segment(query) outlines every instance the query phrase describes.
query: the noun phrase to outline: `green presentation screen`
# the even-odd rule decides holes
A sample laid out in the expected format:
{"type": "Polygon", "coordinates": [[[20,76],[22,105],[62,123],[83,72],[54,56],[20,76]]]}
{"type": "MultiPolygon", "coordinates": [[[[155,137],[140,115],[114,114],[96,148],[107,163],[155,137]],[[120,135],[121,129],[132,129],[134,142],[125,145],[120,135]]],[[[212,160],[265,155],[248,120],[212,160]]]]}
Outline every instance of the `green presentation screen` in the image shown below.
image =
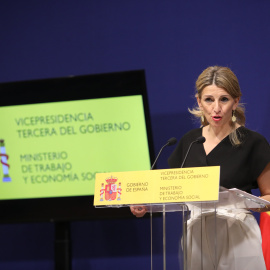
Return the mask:
{"type": "Polygon", "coordinates": [[[61,102],[4,107],[0,108],[1,144],[2,166],[0,188],[0,199],[12,199],[90,195],[94,195],[94,181],[96,172],[105,172],[139,170],[148,170],[150,166],[150,160],[142,97],[141,95],[61,102]],[[8,158],[7,162],[2,160],[8,158]]]}
{"type": "MultiPolygon", "coordinates": [[[[1,101],[0,114],[1,133],[0,138],[1,159],[0,176],[0,202],[11,205],[16,208],[16,204],[25,204],[30,210],[33,205],[43,208],[46,202],[52,209],[47,214],[51,220],[61,216],[62,198],[65,202],[65,206],[73,209],[76,213],[65,214],[65,218],[70,218],[86,208],[81,218],[92,214],[88,211],[93,207],[90,201],[94,193],[95,173],[102,172],[148,170],[151,166],[152,151],[147,100],[144,75],[142,71],[104,74],[53,79],[16,83],[9,83],[0,85],[0,90],[20,90],[21,96],[10,96],[6,98],[6,102],[1,101]],[[83,198],[87,205],[75,205],[83,198]],[[57,208],[57,213],[54,213],[53,208],[57,208]]],[[[10,213],[17,217],[11,208],[10,213]]]]}

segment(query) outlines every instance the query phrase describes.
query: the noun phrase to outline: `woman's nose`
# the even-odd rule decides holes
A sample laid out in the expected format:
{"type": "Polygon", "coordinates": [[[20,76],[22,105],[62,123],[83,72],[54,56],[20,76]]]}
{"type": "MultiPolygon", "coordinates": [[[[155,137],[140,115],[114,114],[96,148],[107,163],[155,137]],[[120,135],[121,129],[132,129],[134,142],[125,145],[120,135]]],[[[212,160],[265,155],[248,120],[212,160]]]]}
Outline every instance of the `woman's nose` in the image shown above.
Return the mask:
{"type": "Polygon", "coordinates": [[[219,102],[217,100],[214,104],[214,111],[215,113],[219,113],[221,109],[220,106],[219,102]]]}

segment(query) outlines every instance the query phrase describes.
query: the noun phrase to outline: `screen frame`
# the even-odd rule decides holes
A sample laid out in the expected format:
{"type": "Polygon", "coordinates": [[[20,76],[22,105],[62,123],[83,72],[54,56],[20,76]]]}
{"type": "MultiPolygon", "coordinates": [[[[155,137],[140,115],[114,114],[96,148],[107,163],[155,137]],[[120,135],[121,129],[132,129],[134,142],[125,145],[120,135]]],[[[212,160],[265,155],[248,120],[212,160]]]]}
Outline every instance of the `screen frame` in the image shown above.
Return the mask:
{"type": "MultiPolygon", "coordinates": [[[[154,156],[154,151],[151,127],[149,107],[146,88],[145,71],[141,70],[129,71],[75,76],[14,82],[0,83],[0,89],[3,94],[0,100],[0,106],[6,106],[45,103],[64,101],[82,100],[102,98],[141,95],[143,99],[143,103],[147,135],[150,159],[153,164],[154,156]]],[[[54,222],[63,221],[86,220],[115,217],[132,217],[128,207],[117,208],[96,208],[92,205],[94,196],[75,196],[73,197],[62,197],[27,199],[0,200],[1,215],[0,216],[0,223],[25,222],[54,222]]]]}

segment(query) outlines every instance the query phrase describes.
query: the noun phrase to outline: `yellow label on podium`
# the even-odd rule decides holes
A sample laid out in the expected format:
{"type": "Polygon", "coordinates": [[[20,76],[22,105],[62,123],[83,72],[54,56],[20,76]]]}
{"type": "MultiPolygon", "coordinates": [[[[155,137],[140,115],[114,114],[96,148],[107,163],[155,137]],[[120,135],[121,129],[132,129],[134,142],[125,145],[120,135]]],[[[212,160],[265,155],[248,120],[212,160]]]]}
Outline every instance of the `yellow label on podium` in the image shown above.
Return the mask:
{"type": "Polygon", "coordinates": [[[219,186],[220,166],[212,166],[208,167],[201,167],[174,169],[139,171],[120,172],[104,173],[96,173],[95,187],[94,204],[95,206],[118,205],[141,204],[170,203],[181,202],[218,201],[219,191],[219,186]]]}

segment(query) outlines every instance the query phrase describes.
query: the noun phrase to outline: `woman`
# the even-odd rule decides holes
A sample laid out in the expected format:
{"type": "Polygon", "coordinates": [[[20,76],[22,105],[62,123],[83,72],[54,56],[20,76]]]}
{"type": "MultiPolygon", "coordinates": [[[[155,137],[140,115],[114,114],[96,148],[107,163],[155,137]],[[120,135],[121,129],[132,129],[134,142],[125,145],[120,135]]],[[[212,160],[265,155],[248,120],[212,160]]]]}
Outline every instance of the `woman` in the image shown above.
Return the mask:
{"type": "MultiPolygon", "coordinates": [[[[180,141],[168,161],[171,168],[180,167],[190,143],[203,135],[207,140],[202,144],[194,144],[191,149],[183,167],[220,166],[220,185],[226,188],[237,188],[250,193],[251,189],[259,188],[263,199],[270,201],[270,146],[263,136],[244,127],[245,122],[244,107],[240,104],[241,92],[240,87],[236,76],[228,67],[213,66],[206,69],[201,73],[196,82],[196,97],[198,106],[190,111],[195,116],[200,118],[203,127],[189,131],[180,141]]],[[[217,217],[216,222],[213,213],[202,214],[191,207],[191,218],[188,223],[188,269],[201,269],[201,262],[203,262],[203,269],[233,270],[244,269],[266,269],[261,248],[261,238],[258,225],[254,217],[248,210],[238,209],[227,211],[217,211],[217,217]],[[201,237],[200,228],[201,224],[198,220],[202,221],[205,227],[202,237],[205,241],[201,247],[200,241],[201,237]],[[217,226],[217,246],[215,242],[213,231],[215,227],[215,221],[217,226]],[[198,256],[203,249],[203,260],[198,256]],[[217,258],[213,257],[216,250],[217,258]],[[218,266],[214,266],[216,261],[218,266]]],[[[138,217],[145,215],[146,209],[133,207],[130,210],[138,217]]],[[[270,210],[266,208],[261,210],[270,210]]]]}

